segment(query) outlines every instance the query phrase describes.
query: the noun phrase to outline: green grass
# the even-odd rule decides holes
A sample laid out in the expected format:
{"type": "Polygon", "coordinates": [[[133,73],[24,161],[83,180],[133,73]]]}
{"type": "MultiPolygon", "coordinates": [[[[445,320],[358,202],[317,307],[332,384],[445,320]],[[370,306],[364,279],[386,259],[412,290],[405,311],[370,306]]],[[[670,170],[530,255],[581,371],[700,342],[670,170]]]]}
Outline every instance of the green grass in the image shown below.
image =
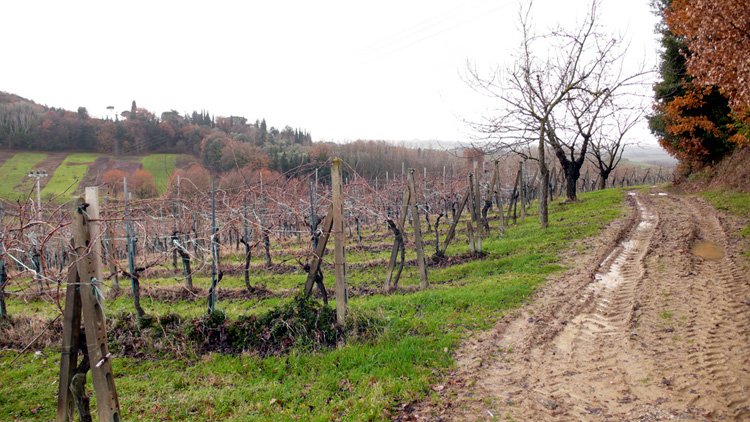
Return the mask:
{"type": "Polygon", "coordinates": [[[14,189],[26,179],[27,173],[46,158],[48,154],[38,153],[22,152],[24,153],[17,153],[0,165],[0,175],[2,175],[2,181],[0,184],[0,198],[11,199],[18,199],[30,192],[18,192],[14,189]]]}
{"type": "Polygon", "coordinates": [[[150,172],[153,176],[154,183],[160,195],[167,189],[170,176],[174,170],[177,159],[177,154],[152,154],[142,158],[141,163],[144,169],[150,172]]]}
{"type": "Polygon", "coordinates": [[[97,158],[99,154],[85,153],[75,153],[67,156],[54,172],[49,181],[42,191],[42,197],[47,198],[55,198],[58,202],[63,202],[67,200],[76,192],[78,185],[85,175],[88,170],[89,165],[93,163],[97,158]]]}
{"type": "MultiPolygon", "coordinates": [[[[356,296],[350,299],[351,312],[375,314],[385,322],[384,330],[375,340],[350,342],[339,348],[312,353],[297,349],[287,356],[262,358],[249,354],[238,356],[211,354],[195,360],[164,359],[153,360],[118,357],[114,359],[114,373],[124,419],[165,420],[388,420],[401,403],[421,399],[430,394],[430,385],[441,381],[453,364],[452,354],[462,338],[476,331],[488,329],[504,314],[525,302],[548,277],[564,268],[565,262],[559,262],[558,253],[571,245],[572,241],[594,235],[623,212],[623,190],[606,190],[581,195],[581,201],[573,204],[555,204],[551,209],[549,230],[541,231],[534,217],[508,230],[502,238],[495,234],[484,241],[485,258],[445,268],[430,268],[430,289],[407,294],[356,296]]],[[[54,418],[59,355],[57,350],[46,350],[46,357],[28,353],[9,366],[17,352],[0,352],[0,420],[49,420],[54,418]]],[[[219,301],[218,307],[235,319],[241,314],[262,311],[286,298],[249,301],[219,301]]],[[[205,300],[192,303],[163,304],[153,301],[143,301],[147,312],[160,315],[170,311],[190,316],[203,309],[205,300]]],[[[352,284],[384,279],[382,267],[349,272],[352,284]]],[[[286,274],[276,281],[279,285],[302,285],[305,274],[286,274]]],[[[132,308],[127,297],[106,304],[108,313],[132,308]]],[[[466,252],[465,235],[458,235],[448,255],[466,252]]],[[[418,284],[419,277],[414,269],[407,267],[401,284],[418,284]]],[[[20,313],[34,306],[13,302],[10,311],[20,313]]],[[[326,275],[326,285],[331,286],[330,270],[326,275]]]]}
{"type": "MultiPolygon", "coordinates": [[[[703,197],[715,207],[718,209],[723,210],[747,219],[750,219],[750,193],[741,192],[726,190],[718,190],[714,191],[703,192],[703,197]]],[[[741,231],[743,236],[750,237],[750,224],[741,231]]]]}

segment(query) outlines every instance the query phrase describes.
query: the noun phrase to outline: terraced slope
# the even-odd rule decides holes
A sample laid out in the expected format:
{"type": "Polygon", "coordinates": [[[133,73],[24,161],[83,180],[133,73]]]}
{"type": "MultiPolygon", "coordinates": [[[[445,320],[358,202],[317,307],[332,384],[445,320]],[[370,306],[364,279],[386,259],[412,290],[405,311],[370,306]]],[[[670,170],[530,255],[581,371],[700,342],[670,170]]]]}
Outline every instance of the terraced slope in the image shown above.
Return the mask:
{"type": "Polygon", "coordinates": [[[38,164],[44,161],[47,156],[45,153],[26,152],[17,153],[5,161],[0,166],[0,198],[17,199],[28,193],[24,190],[17,189],[23,182],[27,176],[28,171],[35,169],[38,164]]]}
{"type": "Polygon", "coordinates": [[[77,189],[80,182],[86,174],[90,165],[96,160],[99,154],[85,153],[76,153],[68,155],[53,173],[49,181],[42,191],[42,198],[53,198],[57,201],[62,202],[66,201],[77,189]]]}

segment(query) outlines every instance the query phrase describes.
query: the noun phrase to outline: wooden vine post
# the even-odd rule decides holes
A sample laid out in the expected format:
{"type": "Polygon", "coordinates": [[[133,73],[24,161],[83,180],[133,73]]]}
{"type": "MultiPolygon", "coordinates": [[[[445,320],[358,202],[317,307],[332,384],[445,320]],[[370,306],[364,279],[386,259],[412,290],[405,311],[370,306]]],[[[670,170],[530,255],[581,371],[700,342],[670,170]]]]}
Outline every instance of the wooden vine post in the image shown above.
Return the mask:
{"type": "Polygon", "coordinates": [[[519,168],[518,172],[517,172],[511,197],[508,206],[508,219],[512,217],[514,225],[517,221],[516,216],[517,205],[519,194],[519,190],[521,174],[521,169],[519,168]]]}
{"type": "Polygon", "coordinates": [[[494,174],[493,178],[496,182],[492,188],[494,191],[495,199],[500,215],[500,224],[501,233],[505,233],[505,224],[506,226],[505,217],[502,201],[499,162],[497,159],[494,163],[494,174]]]}
{"type": "Polygon", "coordinates": [[[520,160],[519,165],[519,185],[521,208],[521,221],[525,223],[526,211],[526,186],[524,168],[524,162],[520,160]]]}
{"type": "Polygon", "coordinates": [[[92,241],[96,242],[100,239],[92,238],[90,217],[88,213],[90,209],[99,209],[95,196],[94,201],[88,204],[81,197],[77,201],[72,214],[73,226],[74,248],[76,259],[69,269],[67,281],[63,328],[63,341],[61,353],[60,372],[58,388],[57,422],[73,421],[73,393],[70,388],[76,370],[80,336],[81,320],[83,320],[94,389],[97,400],[97,409],[100,421],[120,421],[121,417],[111,364],[111,355],[108,351],[106,325],[101,302],[103,298],[100,281],[96,276],[97,268],[101,268],[101,257],[93,252],[92,241]]]}
{"type": "MultiPolygon", "coordinates": [[[[468,180],[468,190],[469,198],[468,202],[471,213],[471,221],[467,223],[467,234],[470,251],[472,254],[481,253],[481,226],[478,207],[477,207],[478,187],[475,185],[476,175],[469,173],[467,178],[468,180]],[[474,229],[474,225],[476,225],[476,230],[474,229]]],[[[473,167],[477,167],[476,162],[475,162],[473,167]]]]}
{"type": "MultiPolygon", "coordinates": [[[[7,318],[8,314],[5,299],[5,287],[8,279],[7,274],[6,265],[4,257],[5,253],[3,244],[4,243],[0,242],[0,320],[7,318]]],[[[1,203],[0,206],[0,233],[2,233],[3,227],[3,223],[4,211],[1,203]]]]}
{"type": "Polygon", "coordinates": [[[417,256],[417,260],[420,276],[420,288],[425,289],[428,285],[427,270],[424,256],[422,235],[421,232],[421,225],[419,217],[418,205],[416,201],[416,191],[414,176],[415,170],[410,168],[408,176],[408,183],[409,195],[412,199],[411,200],[413,208],[412,211],[412,216],[415,233],[415,245],[417,256]]]}
{"type": "Polygon", "coordinates": [[[146,314],[140,304],[140,282],[137,268],[135,263],[136,249],[136,244],[137,240],[135,236],[133,225],[130,217],[128,203],[129,195],[127,185],[127,179],[126,176],[123,180],[124,204],[126,235],[126,239],[128,266],[129,275],[131,279],[131,286],[134,305],[138,318],[143,318],[146,314]]]}
{"type": "Polygon", "coordinates": [[[107,225],[104,243],[104,256],[109,267],[110,272],[112,276],[112,285],[111,289],[115,294],[119,293],[120,288],[119,283],[119,276],[117,266],[117,251],[115,247],[115,239],[113,225],[107,225]]]}
{"type": "Polygon", "coordinates": [[[97,258],[94,262],[94,276],[101,282],[103,279],[103,264],[100,258],[103,256],[102,249],[102,233],[100,221],[99,196],[99,187],[85,187],[85,202],[88,204],[87,211],[90,238],[93,242],[90,246],[91,251],[97,258]]]}
{"type": "Polygon", "coordinates": [[[480,186],[480,180],[481,176],[479,172],[478,165],[478,160],[475,160],[473,164],[474,184],[474,192],[473,196],[474,200],[474,207],[476,219],[474,222],[477,226],[477,232],[481,243],[481,236],[483,233],[483,227],[481,214],[482,204],[480,186]]]}
{"type": "Polygon", "coordinates": [[[209,315],[214,313],[218,294],[217,288],[220,277],[218,273],[219,257],[218,243],[216,238],[218,231],[216,221],[215,185],[215,176],[211,175],[211,225],[212,223],[210,239],[211,261],[211,287],[209,291],[208,304],[208,311],[209,315]]]}
{"type": "Polygon", "coordinates": [[[241,242],[244,246],[245,255],[244,256],[244,269],[243,273],[245,286],[249,292],[251,291],[250,276],[250,265],[251,255],[250,236],[248,223],[247,188],[245,183],[245,192],[243,192],[243,234],[241,242]]]}
{"type": "Polygon", "coordinates": [[[343,211],[344,206],[343,201],[343,189],[341,173],[341,165],[342,161],[339,157],[333,159],[332,174],[332,199],[333,203],[332,208],[333,219],[334,253],[335,289],[337,323],[342,326],[346,318],[348,298],[347,293],[346,266],[345,255],[345,241],[343,211]]]}

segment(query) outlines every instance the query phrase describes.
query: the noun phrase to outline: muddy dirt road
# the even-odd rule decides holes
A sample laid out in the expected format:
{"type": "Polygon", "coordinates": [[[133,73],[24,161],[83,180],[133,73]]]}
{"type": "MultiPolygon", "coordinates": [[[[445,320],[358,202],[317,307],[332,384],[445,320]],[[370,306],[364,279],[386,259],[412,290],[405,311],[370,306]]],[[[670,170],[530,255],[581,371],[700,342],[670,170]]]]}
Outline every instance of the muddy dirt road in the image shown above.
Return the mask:
{"type": "Polygon", "coordinates": [[[457,355],[457,370],[448,378],[446,384],[432,387],[441,395],[440,403],[424,402],[406,410],[405,419],[430,420],[509,420],[528,421],[551,420],[750,420],[750,276],[736,239],[740,226],[698,199],[653,190],[629,195],[632,217],[613,225],[602,237],[588,244],[584,256],[571,256],[577,267],[549,283],[538,293],[534,301],[512,316],[508,316],[491,331],[464,344],[457,355]]]}

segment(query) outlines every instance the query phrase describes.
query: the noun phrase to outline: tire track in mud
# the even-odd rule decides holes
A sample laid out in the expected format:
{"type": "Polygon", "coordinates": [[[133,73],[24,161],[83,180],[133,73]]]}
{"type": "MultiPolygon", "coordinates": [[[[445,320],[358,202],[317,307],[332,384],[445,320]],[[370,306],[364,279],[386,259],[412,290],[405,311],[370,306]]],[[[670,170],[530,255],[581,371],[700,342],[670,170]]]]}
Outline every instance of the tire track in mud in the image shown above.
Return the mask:
{"type": "Polygon", "coordinates": [[[748,281],[726,251],[731,250],[727,235],[716,215],[690,203],[691,213],[696,217],[699,240],[710,242],[723,252],[723,257],[716,259],[695,258],[692,273],[694,277],[694,304],[689,311],[689,338],[695,346],[687,361],[696,374],[681,386],[681,391],[694,394],[690,405],[708,409],[717,416],[750,421],[750,307],[744,302],[747,298],[748,281]],[[711,312],[700,312],[707,310],[700,307],[700,303],[708,304],[711,312]],[[704,380],[711,380],[714,385],[708,384],[704,380]],[[713,388],[718,394],[710,394],[713,388]]]}
{"type": "Polygon", "coordinates": [[[750,420],[750,280],[741,265],[737,245],[714,209],[697,199],[654,191],[629,195],[638,215],[634,226],[584,281],[585,271],[571,272],[546,284],[541,294],[513,319],[502,321],[486,339],[467,343],[457,356],[459,367],[441,394],[441,403],[418,406],[401,417],[419,420],[482,420],[486,419],[541,420],[750,420]],[[708,242],[724,255],[707,259],[693,253],[698,242],[708,242]]]}
{"type": "Polygon", "coordinates": [[[528,406],[520,415],[538,418],[553,419],[569,416],[580,418],[588,416],[608,416],[610,412],[604,404],[608,401],[615,400],[626,403],[634,399],[627,388],[618,390],[614,396],[604,395],[608,390],[606,384],[617,378],[622,385],[628,385],[629,373],[620,369],[627,359],[617,351],[628,347],[629,337],[621,335],[628,332],[634,314],[638,309],[635,298],[638,285],[645,271],[642,261],[647,252],[659,218],[645,207],[638,198],[634,196],[639,221],[628,238],[622,241],[602,263],[592,282],[586,287],[587,293],[586,301],[591,302],[589,309],[575,316],[565,324],[565,328],[547,348],[545,356],[530,371],[541,373],[534,381],[534,386],[528,406]],[[557,365],[549,365],[550,359],[557,365]]]}

